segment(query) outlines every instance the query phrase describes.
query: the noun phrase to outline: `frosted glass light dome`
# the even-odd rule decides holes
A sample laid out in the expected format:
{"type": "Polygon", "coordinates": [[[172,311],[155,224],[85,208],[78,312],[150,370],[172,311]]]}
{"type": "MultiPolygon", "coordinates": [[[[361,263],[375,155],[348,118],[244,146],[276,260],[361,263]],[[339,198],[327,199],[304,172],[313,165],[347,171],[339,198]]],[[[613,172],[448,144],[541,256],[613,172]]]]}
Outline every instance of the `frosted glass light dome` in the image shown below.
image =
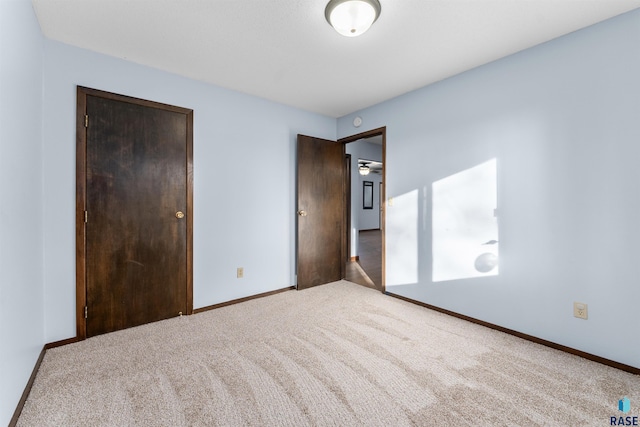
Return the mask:
{"type": "Polygon", "coordinates": [[[327,20],[339,34],[349,37],[354,37],[362,34],[367,31],[380,15],[381,7],[378,0],[331,0],[327,5],[325,12],[325,16],[327,20]]]}

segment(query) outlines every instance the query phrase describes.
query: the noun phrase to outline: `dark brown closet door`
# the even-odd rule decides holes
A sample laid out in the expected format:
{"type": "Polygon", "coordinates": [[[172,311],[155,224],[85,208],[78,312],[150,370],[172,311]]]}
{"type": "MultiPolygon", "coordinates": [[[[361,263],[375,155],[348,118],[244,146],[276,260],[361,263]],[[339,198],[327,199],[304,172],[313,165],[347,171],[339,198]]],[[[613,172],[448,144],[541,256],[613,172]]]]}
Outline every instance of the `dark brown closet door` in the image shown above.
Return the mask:
{"type": "Polygon", "coordinates": [[[187,273],[188,265],[187,216],[191,214],[187,208],[188,191],[187,145],[189,122],[184,113],[120,100],[88,95],[86,99],[86,226],[86,336],[92,336],[135,326],[187,313],[188,299],[187,273]]]}

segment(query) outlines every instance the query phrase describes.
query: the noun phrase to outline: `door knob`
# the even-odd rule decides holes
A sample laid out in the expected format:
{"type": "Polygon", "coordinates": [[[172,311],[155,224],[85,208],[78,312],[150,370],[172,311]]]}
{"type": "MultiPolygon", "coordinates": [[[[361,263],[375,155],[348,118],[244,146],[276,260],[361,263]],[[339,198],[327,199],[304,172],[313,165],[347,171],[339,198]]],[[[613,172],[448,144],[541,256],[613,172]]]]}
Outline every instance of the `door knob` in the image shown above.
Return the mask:
{"type": "Polygon", "coordinates": [[[176,218],[180,219],[184,218],[185,214],[181,211],[177,211],[179,212],[176,212],[175,217],[176,215],[176,218]]]}
{"type": "Polygon", "coordinates": [[[307,212],[303,210],[300,210],[297,212],[299,216],[307,216],[307,212]]]}

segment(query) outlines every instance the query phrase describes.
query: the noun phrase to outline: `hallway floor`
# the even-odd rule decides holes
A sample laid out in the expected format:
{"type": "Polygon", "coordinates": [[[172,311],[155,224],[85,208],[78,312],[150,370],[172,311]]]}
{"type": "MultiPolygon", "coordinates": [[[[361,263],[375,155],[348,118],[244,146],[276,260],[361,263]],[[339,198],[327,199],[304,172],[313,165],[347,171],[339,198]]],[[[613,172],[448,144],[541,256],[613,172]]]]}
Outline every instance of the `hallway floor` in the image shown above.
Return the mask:
{"type": "Polygon", "coordinates": [[[381,230],[367,230],[359,232],[359,261],[351,261],[347,263],[346,274],[346,280],[382,291],[382,252],[381,248],[382,244],[382,237],[381,230]]]}

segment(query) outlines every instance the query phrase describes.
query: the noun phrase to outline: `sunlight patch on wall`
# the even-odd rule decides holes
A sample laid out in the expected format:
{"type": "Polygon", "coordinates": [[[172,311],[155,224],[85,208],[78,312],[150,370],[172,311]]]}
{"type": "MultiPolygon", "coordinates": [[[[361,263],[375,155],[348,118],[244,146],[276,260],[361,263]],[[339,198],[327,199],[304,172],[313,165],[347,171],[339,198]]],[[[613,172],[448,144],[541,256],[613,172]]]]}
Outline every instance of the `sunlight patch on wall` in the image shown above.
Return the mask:
{"type": "Polygon", "coordinates": [[[432,183],[432,251],[433,255],[432,278],[434,282],[495,275],[499,275],[498,260],[499,254],[497,213],[497,183],[496,158],[432,183]]]}
{"type": "Polygon", "coordinates": [[[388,200],[386,227],[387,242],[386,253],[386,285],[391,286],[418,283],[418,221],[419,193],[417,189],[388,200]]]}

